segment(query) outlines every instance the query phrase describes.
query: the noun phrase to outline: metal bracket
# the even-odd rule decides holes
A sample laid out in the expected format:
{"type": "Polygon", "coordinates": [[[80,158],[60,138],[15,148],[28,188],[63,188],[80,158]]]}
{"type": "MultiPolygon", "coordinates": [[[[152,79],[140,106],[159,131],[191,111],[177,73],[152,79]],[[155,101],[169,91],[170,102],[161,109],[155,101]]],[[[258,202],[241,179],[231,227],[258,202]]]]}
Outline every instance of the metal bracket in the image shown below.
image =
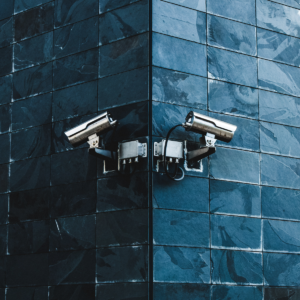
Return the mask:
{"type": "Polygon", "coordinates": [[[117,157],[117,153],[115,152],[109,151],[111,150],[107,150],[100,148],[89,148],[89,153],[92,155],[104,159],[102,160],[107,160],[107,159],[111,160],[115,160],[117,157]]]}
{"type": "Polygon", "coordinates": [[[99,143],[100,139],[98,135],[96,134],[94,134],[88,137],[88,143],[90,146],[90,148],[95,148],[99,147],[99,143]]]}

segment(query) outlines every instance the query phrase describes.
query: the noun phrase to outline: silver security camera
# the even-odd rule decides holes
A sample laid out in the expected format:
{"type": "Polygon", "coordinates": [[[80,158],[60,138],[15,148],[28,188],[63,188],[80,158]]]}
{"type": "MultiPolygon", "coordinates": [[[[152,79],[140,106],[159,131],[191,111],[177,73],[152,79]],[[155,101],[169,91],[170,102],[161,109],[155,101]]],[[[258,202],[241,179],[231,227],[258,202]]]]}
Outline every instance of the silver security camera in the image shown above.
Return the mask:
{"type": "Polygon", "coordinates": [[[208,116],[204,115],[191,111],[186,117],[186,122],[182,125],[187,131],[191,131],[203,135],[204,139],[200,139],[200,142],[205,142],[205,146],[193,151],[187,152],[187,158],[190,162],[190,160],[198,160],[212,154],[216,151],[215,144],[217,139],[221,141],[227,142],[227,143],[231,141],[237,128],[237,126],[215,119],[208,116]]]}

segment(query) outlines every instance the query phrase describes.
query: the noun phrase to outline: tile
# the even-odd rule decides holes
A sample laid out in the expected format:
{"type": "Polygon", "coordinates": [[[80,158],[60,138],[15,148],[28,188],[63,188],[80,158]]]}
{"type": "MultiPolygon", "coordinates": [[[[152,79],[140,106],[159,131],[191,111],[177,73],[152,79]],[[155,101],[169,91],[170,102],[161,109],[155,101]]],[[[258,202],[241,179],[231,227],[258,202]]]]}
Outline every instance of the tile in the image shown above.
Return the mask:
{"type": "Polygon", "coordinates": [[[98,106],[99,110],[103,110],[109,108],[124,105],[141,101],[145,101],[149,99],[148,84],[149,72],[148,68],[140,68],[134,70],[99,79],[98,84],[98,106]]]}
{"type": "Polygon", "coordinates": [[[257,38],[258,56],[264,58],[271,60],[293,65],[298,67],[300,64],[300,56],[298,53],[298,49],[300,45],[299,39],[288,36],[271,31],[258,28],[257,31],[257,38]]]}
{"type": "Polygon", "coordinates": [[[45,286],[48,284],[48,254],[44,254],[17,255],[15,255],[6,257],[6,267],[7,272],[6,283],[7,287],[20,286],[30,286],[34,285],[45,286]]]}
{"type": "Polygon", "coordinates": [[[164,1],[158,0],[153,1],[153,21],[153,31],[175,37],[204,44],[206,43],[206,14],[198,11],[189,9],[181,6],[175,5],[164,1]]]}
{"type": "Polygon", "coordinates": [[[187,74],[159,68],[154,67],[152,68],[153,74],[152,100],[191,107],[199,109],[207,109],[207,79],[200,77],[187,74]]]}
{"type": "Polygon", "coordinates": [[[119,211],[113,212],[109,212],[97,214],[96,237],[97,247],[120,246],[131,245],[148,244],[148,226],[149,222],[148,217],[149,212],[148,209],[133,209],[135,210],[119,211]]]}
{"type": "Polygon", "coordinates": [[[12,95],[12,75],[7,75],[9,76],[1,77],[0,78],[0,90],[1,96],[0,101],[0,105],[1,105],[12,102],[11,101],[12,95]]]}
{"type": "Polygon", "coordinates": [[[56,218],[66,216],[74,216],[78,215],[91,214],[96,212],[96,181],[83,182],[71,184],[55,186],[51,188],[50,212],[51,218],[56,218]]]}
{"type": "MultiPolygon", "coordinates": [[[[6,264],[5,257],[1,256],[0,259],[0,285],[2,288],[6,287],[7,284],[6,279],[5,270],[6,264]],[[6,282],[6,286],[5,284],[6,282]]],[[[5,300],[5,296],[4,299],[2,300],[5,300]]]]}
{"type": "Polygon", "coordinates": [[[299,126],[300,118],[300,99],[297,98],[270,92],[266,91],[259,90],[259,117],[261,120],[273,122],[281,124],[289,125],[294,126],[299,126]]]}
{"type": "Polygon", "coordinates": [[[256,55],[256,28],[248,25],[222,18],[211,15],[207,15],[207,30],[208,34],[207,41],[208,45],[230,50],[254,56],[256,55]]]}
{"type": "Polygon", "coordinates": [[[67,285],[53,286],[49,287],[49,300],[58,300],[71,299],[78,300],[82,299],[89,300],[95,300],[95,285],[89,284],[91,285],[67,285]]]}
{"type": "Polygon", "coordinates": [[[9,44],[13,42],[13,21],[12,17],[4,20],[2,20],[0,22],[0,47],[4,47],[9,45],[9,44]]]}
{"type": "Polygon", "coordinates": [[[300,231],[300,224],[296,222],[281,221],[275,220],[264,220],[263,231],[264,243],[263,247],[265,251],[274,252],[283,252],[296,253],[300,253],[300,243],[298,238],[295,234],[300,231]]]}
{"type": "Polygon", "coordinates": [[[13,98],[15,101],[24,98],[31,96],[34,96],[39,94],[48,92],[52,90],[52,62],[45,64],[15,73],[13,77],[13,98]]]}
{"type": "Polygon", "coordinates": [[[268,286],[268,285],[273,286],[292,286],[299,287],[300,278],[298,270],[300,261],[300,256],[298,255],[289,254],[269,253],[264,253],[264,284],[268,286]]]}
{"type": "Polygon", "coordinates": [[[73,0],[55,0],[55,4],[54,23],[56,28],[64,25],[74,23],[94,16],[98,14],[98,1],[95,0],[79,1],[74,2],[73,0]]]}
{"type": "Polygon", "coordinates": [[[261,300],[263,299],[263,295],[262,288],[258,287],[253,287],[231,286],[227,286],[223,285],[221,286],[213,286],[212,289],[212,300],[221,300],[219,299],[226,300],[236,299],[253,300],[261,300]]]}
{"type": "Polygon", "coordinates": [[[298,16],[299,10],[289,7],[285,5],[281,5],[272,1],[263,0],[256,1],[257,26],[263,28],[293,36],[300,37],[299,26],[300,28],[300,22],[298,16]]]}
{"type": "Polygon", "coordinates": [[[10,0],[3,0],[3,2],[1,4],[0,21],[2,19],[4,19],[11,16],[12,14],[13,16],[13,5],[14,5],[12,1],[10,0]]]}
{"type": "Polygon", "coordinates": [[[278,187],[286,187],[291,188],[298,189],[300,181],[299,159],[290,158],[271,155],[261,154],[261,184],[266,185],[278,187]]]}
{"type": "Polygon", "coordinates": [[[13,224],[8,224],[8,254],[13,255],[17,254],[36,253],[43,253],[48,252],[49,246],[49,221],[45,221],[31,222],[25,222],[13,224]]]}
{"type": "Polygon", "coordinates": [[[0,228],[0,255],[2,255],[3,256],[7,254],[7,245],[8,241],[7,230],[7,225],[1,225],[0,228]]]}
{"type": "Polygon", "coordinates": [[[0,133],[2,134],[11,131],[11,106],[9,105],[3,105],[1,106],[0,107],[0,133]]]}
{"type": "Polygon", "coordinates": [[[46,124],[46,125],[35,127],[28,129],[26,129],[12,133],[11,150],[11,161],[17,161],[23,159],[31,158],[48,155],[51,153],[51,124],[46,124]]]}
{"type": "Polygon", "coordinates": [[[231,19],[254,25],[256,24],[255,5],[255,0],[246,1],[242,0],[231,0],[227,1],[217,0],[207,0],[207,12],[213,14],[222,16],[231,19]]]}
{"type": "Polygon", "coordinates": [[[61,88],[80,83],[91,81],[97,78],[98,74],[98,50],[96,49],[87,51],[60,59],[54,61],[53,66],[53,88],[56,89],[61,88]]]}
{"type": "Polygon", "coordinates": [[[9,47],[1,48],[0,51],[0,63],[1,67],[0,72],[0,76],[4,76],[7,75],[12,72],[13,68],[12,70],[13,51],[12,46],[7,46],[9,47]]]}
{"type": "Polygon", "coordinates": [[[153,212],[153,243],[156,245],[170,245],[175,246],[198,247],[209,247],[209,241],[210,237],[209,228],[209,214],[204,214],[192,212],[175,211],[169,210],[155,209],[153,212]]]}
{"type": "Polygon", "coordinates": [[[0,298],[1,300],[5,300],[6,294],[5,296],[6,290],[4,288],[2,289],[0,289],[0,298]]]}
{"type": "Polygon", "coordinates": [[[251,250],[262,250],[261,239],[262,239],[261,220],[256,218],[234,217],[230,216],[212,215],[211,218],[211,246],[214,248],[226,249],[224,248],[251,250]]]}
{"type": "Polygon", "coordinates": [[[208,47],[208,78],[226,81],[233,83],[244,85],[252,87],[257,87],[257,62],[255,58],[248,56],[223,50],[215,48],[208,47]]]}
{"type": "Polygon", "coordinates": [[[208,285],[195,284],[191,283],[185,284],[179,283],[173,284],[175,283],[154,283],[153,291],[154,299],[177,300],[185,299],[204,300],[210,300],[210,286],[208,285]]]}
{"type": "Polygon", "coordinates": [[[59,90],[53,93],[52,116],[52,121],[56,122],[57,121],[66,119],[78,116],[83,115],[91,114],[97,111],[97,81],[93,81],[87,83],[78,85],[65,89],[59,90]]]}
{"type": "Polygon", "coordinates": [[[10,188],[12,192],[24,190],[34,189],[49,186],[50,182],[50,157],[45,156],[43,157],[37,158],[19,161],[11,164],[10,183],[10,188]]]}
{"type": "Polygon", "coordinates": [[[68,55],[84,51],[98,46],[98,18],[94,17],[71,25],[60,28],[54,31],[54,56],[56,59],[68,55]]]}
{"type": "MultiPolygon", "coordinates": [[[[82,123],[87,121],[92,118],[96,117],[96,114],[91,114],[93,115],[89,115],[79,116],[74,118],[70,118],[65,120],[53,123],[52,124],[52,151],[56,153],[74,149],[74,148],[70,143],[67,137],[64,133],[65,132],[70,129],[82,123]]],[[[88,145],[89,144],[85,143],[79,146],[77,147],[79,148],[88,148],[88,145]]],[[[61,95],[65,93],[59,90],[59,95],[61,95]]],[[[66,94],[69,91],[65,91],[66,94]]],[[[53,102],[53,106],[55,105],[53,102]]]]}
{"type": "Polygon", "coordinates": [[[1,155],[0,156],[0,164],[9,163],[10,161],[11,140],[11,135],[9,134],[2,134],[4,135],[0,135],[0,151],[1,155]]]}
{"type": "Polygon", "coordinates": [[[113,10],[117,8],[125,6],[136,2],[140,0],[100,0],[99,3],[99,13],[101,14],[111,10],[113,10]]]}
{"type": "Polygon", "coordinates": [[[223,179],[233,181],[243,182],[248,183],[259,183],[259,169],[260,161],[258,153],[254,153],[236,150],[231,149],[227,149],[218,147],[217,152],[210,157],[210,174],[211,178],[216,179],[223,179]],[[237,169],[240,172],[236,172],[237,169]]]}
{"type": "Polygon", "coordinates": [[[265,300],[278,300],[286,298],[286,299],[295,300],[299,298],[300,296],[300,289],[298,288],[293,288],[285,287],[283,288],[275,287],[264,288],[264,294],[265,300]]]}
{"type": "Polygon", "coordinates": [[[207,212],[209,211],[209,182],[207,179],[194,177],[185,177],[184,181],[177,182],[173,182],[165,175],[157,173],[153,173],[153,208],[160,208],[180,210],[190,211],[207,212]],[[186,197],[186,191],[189,191],[189,201],[185,201],[186,197]]]}
{"type": "Polygon", "coordinates": [[[52,0],[51,2],[34,8],[23,13],[18,14],[14,17],[15,27],[15,41],[19,41],[28,38],[53,30],[53,21],[54,7],[54,3],[52,0]]]}
{"type": "Polygon", "coordinates": [[[148,51],[149,39],[148,33],[144,33],[139,35],[122,40],[116,42],[111,44],[105,45],[100,47],[100,74],[99,72],[100,77],[103,77],[123,72],[142,67],[147,66],[149,62],[149,55],[148,51]]]}
{"type": "Polygon", "coordinates": [[[50,188],[43,188],[45,189],[32,190],[20,192],[12,193],[10,194],[9,207],[9,223],[18,223],[24,221],[39,220],[48,219],[49,217],[50,188]]]}
{"type": "Polygon", "coordinates": [[[204,0],[164,0],[167,2],[173,3],[182,6],[190,8],[201,11],[206,12],[206,1],[204,0]]]}
{"type": "Polygon", "coordinates": [[[9,191],[10,172],[10,165],[8,164],[2,164],[4,165],[0,165],[0,193],[5,193],[9,191]]]}
{"type": "Polygon", "coordinates": [[[99,20],[99,45],[103,45],[109,43],[145,32],[149,30],[149,5],[148,0],[142,0],[127,6],[100,15],[99,20]]]}
{"type": "Polygon", "coordinates": [[[28,127],[39,126],[44,124],[51,123],[51,115],[52,97],[52,93],[47,93],[49,94],[44,94],[34,97],[26,99],[21,101],[13,102],[11,107],[12,113],[12,123],[11,121],[12,130],[18,130],[23,129],[28,127]]]}
{"type": "Polygon", "coordinates": [[[239,215],[250,216],[261,216],[261,199],[260,190],[259,186],[253,185],[248,185],[244,184],[225,181],[210,180],[210,213],[225,214],[239,215]]]}
{"type": "Polygon", "coordinates": [[[111,299],[121,299],[125,296],[126,297],[131,297],[131,299],[135,299],[146,300],[148,299],[148,284],[146,283],[115,283],[113,284],[100,284],[96,285],[97,296],[96,300],[110,299],[108,298],[114,297],[111,299]]]}
{"type": "Polygon", "coordinates": [[[9,196],[8,194],[6,195],[0,195],[0,224],[6,224],[8,221],[8,210],[9,200],[9,196]]]}
{"type": "Polygon", "coordinates": [[[209,113],[209,116],[214,118],[237,126],[237,128],[231,141],[228,143],[220,141],[217,141],[216,145],[222,145],[228,147],[251,150],[254,151],[259,151],[260,147],[259,143],[260,139],[259,140],[260,135],[259,122],[255,120],[246,119],[233,116],[224,115],[224,114],[209,113]]]}
{"type": "Polygon", "coordinates": [[[298,128],[280,125],[274,124],[272,123],[260,122],[260,145],[261,151],[265,153],[276,154],[287,156],[296,157],[300,157],[299,153],[295,150],[299,147],[300,141],[300,136],[298,128]]]}
{"type": "Polygon", "coordinates": [[[81,250],[77,251],[55,252],[49,252],[49,285],[67,284],[88,283],[95,283],[95,250],[81,250]]]}
{"type": "Polygon", "coordinates": [[[109,283],[126,282],[146,282],[148,278],[148,251],[147,246],[135,246],[133,247],[127,247],[105,248],[97,250],[96,282],[99,283],[105,282],[109,283]]]}
{"type": "Polygon", "coordinates": [[[262,253],[257,253],[241,251],[217,250],[211,250],[212,274],[212,284],[226,284],[251,285],[263,285],[262,260],[262,253]]]}
{"type": "Polygon", "coordinates": [[[263,217],[275,219],[281,219],[300,220],[300,205],[299,207],[300,199],[300,191],[296,190],[285,189],[269,187],[262,187],[261,198],[262,196],[262,213],[263,217]]]}
{"type": "Polygon", "coordinates": [[[169,247],[161,247],[155,246],[153,251],[153,256],[154,282],[161,282],[204,283],[210,283],[210,251],[206,249],[198,248],[169,247]]]}
{"type": "Polygon", "coordinates": [[[300,5],[298,1],[296,0],[273,0],[273,2],[275,2],[289,6],[296,8],[298,8],[299,10],[300,6],[300,5]]]}
{"type": "Polygon", "coordinates": [[[22,11],[30,9],[40,5],[48,2],[50,0],[16,0],[14,4],[14,12],[17,13],[22,12],[22,11]]]}
{"type": "Polygon", "coordinates": [[[6,290],[6,300],[14,300],[21,299],[28,300],[32,299],[37,300],[48,300],[48,287],[44,286],[45,287],[24,287],[10,288],[6,290]]]}
{"type": "Polygon", "coordinates": [[[206,55],[206,47],[203,45],[167,36],[155,33],[153,33],[153,65],[156,66],[169,69],[206,77],[207,70],[206,55]],[[170,53],[170,49],[174,50],[170,53]],[[193,56],[189,55],[193,52],[193,56]]]}
{"type": "Polygon", "coordinates": [[[50,222],[49,251],[60,251],[71,250],[88,249],[95,248],[95,231],[96,219],[94,214],[89,216],[83,216],[53,219],[50,222]]]}
{"type": "Polygon", "coordinates": [[[148,206],[148,175],[145,171],[145,173],[136,173],[129,178],[128,177],[124,177],[102,178],[98,180],[97,207],[97,212],[101,212],[122,210],[126,209],[147,208],[148,206]]]}
{"type": "Polygon", "coordinates": [[[96,157],[90,155],[86,149],[79,149],[81,150],[72,151],[56,154],[51,156],[51,185],[54,186],[60,184],[65,184],[89,180],[96,178],[96,157]],[[60,169],[60,172],[55,171],[60,169]]]}
{"type": "Polygon", "coordinates": [[[260,59],[258,61],[258,83],[260,88],[281,93],[294,96],[300,96],[300,80],[298,80],[300,72],[299,68],[260,59]],[[290,79],[293,78],[293,80],[290,79]]]}

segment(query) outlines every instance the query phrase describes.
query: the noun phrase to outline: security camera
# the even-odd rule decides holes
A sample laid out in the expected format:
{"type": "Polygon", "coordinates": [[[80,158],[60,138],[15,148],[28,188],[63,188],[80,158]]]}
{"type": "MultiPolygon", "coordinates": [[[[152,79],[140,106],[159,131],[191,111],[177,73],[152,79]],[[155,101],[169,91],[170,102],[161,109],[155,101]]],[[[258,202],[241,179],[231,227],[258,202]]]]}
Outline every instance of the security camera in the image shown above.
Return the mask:
{"type": "Polygon", "coordinates": [[[215,119],[208,116],[204,115],[191,111],[186,117],[186,122],[182,125],[187,131],[191,131],[203,135],[204,139],[200,139],[200,143],[205,141],[205,146],[201,148],[187,153],[187,158],[190,162],[190,160],[199,160],[207,156],[212,154],[216,151],[215,147],[215,143],[217,139],[228,143],[231,141],[237,128],[237,126],[215,119]]]}

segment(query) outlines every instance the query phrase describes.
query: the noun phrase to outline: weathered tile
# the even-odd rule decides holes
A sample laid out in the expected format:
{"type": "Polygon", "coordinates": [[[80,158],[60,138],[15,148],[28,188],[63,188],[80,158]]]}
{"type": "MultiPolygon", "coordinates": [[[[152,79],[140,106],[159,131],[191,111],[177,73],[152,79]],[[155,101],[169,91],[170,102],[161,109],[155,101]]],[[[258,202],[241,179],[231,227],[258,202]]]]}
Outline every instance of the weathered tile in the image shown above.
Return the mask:
{"type": "Polygon", "coordinates": [[[53,54],[53,31],[45,34],[14,44],[14,58],[13,62],[14,66],[14,71],[18,71],[27,68],[52,60],[53,54]]]}
{"type": "Polygon", "coordinates": [[[96,49],[91,50],[63,58],[54,61],[53,66],[53,88],[56,89],[65,87],[76,84],[94,80],[98,77],[98,50],[96,49]]]}
{"type": "Polygon", "coordinates": [[[206,14],[198,11],[189,9],[181,6],[171,4],[164,1],[154,0],[152,6],[153,4],[153,14],[152,12],[153,20],[152,19],[153,27],[153,31],[175,37],[181,38],[192,41],[204,44],[206,43],[206,14]]]}
{"type": "Polygon", "coordinates": [[[0,105],[5,104],[11,102],[12,94],[12,75],[7,75],[9,76],[1,77],[0,78],[0,91],[1,95],[0,100],[0,105]]]}
{"type": "Polygon", "coordinates": [[[225,181],[210,180],[210,213],[225,214],[241,215],[250,216],[261,216],[261,201],[260,190],[259,186],[253,185],[248,185],[244,184],[225,181]]]}
{"type": "Polygon", "coordinates": [[[53,24],[54,2],[52,1],[46,4],[32,9],[20,14],[18,14],[14,17],[15,27],[15,41],[18,41],[53,30],[53,24]]]}
{"type": "Polygon", "coordinates": [[[12,14],[13,16],[13,5],[14,5],[13,1],[9,0],[3,0],[3,2],[1,4],[0,21],[2,19],[4,19],[11,16],[12,14]]]}
{"type": "Polygon", "coordinates": [[[98,18],[94,17],[71,25],[60,28],[54,31],[54,56],[56,59],[68,55],[87,50],[98,46],[98,18]]]}
{"type": "Polygon", "coordinates": [[[140,0],[100,0],[99,3],[99,13],[101,14],[108,11],[121,7],[128,5],[136,2],[140,0]]]}
{"type": "Polygon", "coordinates": [[[298,288],[294,288],[286,287],[282,288],[276,287],[268,287],[264,289],[264,299],[267,300],[278,300],[286,298],[286,299],[295,300],[299,298],[300,296],[300,289],[298,288]]]}
{"type": "MultiPolygon", "coordinates": [[[[4,256],[1,256],[0,259],[0,286],[1,288],[5,288],[7,285],[6,275],[5,273],[6,261],[4,256]]],[[[4,300],[5,300],[5,297],[3,297],[3,299],[4,300]]],[[[5,291],[5,289],[2,290],[5,291]]],[[[2,297],[3,295],[3,294],[2,292],[2,297]]]]}
{"type": "Polygon", "coordinates": [[[57,300],[72,299],[77,300],[81,299],[90,300],[95,300],[95,285],[91,284],[87,285],[67,285],[53,286],[49,287],[49,300],[57,300]]]}
{"type": "Polygon", "coordinates": [[[69,0],[55,0],[55,4],[54,23],[56,28],[60,26],[77,22],[98,15],[98,1],[96,0],[77,1],[69,0]]]}
{"type": "Polygon", "coordinates": [[[208,212],[209,210],[209,182],[207,179],[194,177],[185,177],[184,181],[176,182],[171,181],[166,175],[157,173],[153,173],[153,207],[158,208],[181,210],[189,211],[208,212]],[[185,201],[187,195],[185,191],[189,191],[189,201],[185,201]]]}
{"type": "Polygon", "coordinates": [[[300,190],[294,190],[278,188],[268,187],[262,187],[261,195],[262,199],[262,213],[263,217],[268,218],[298,220],[300,221],[300,190]]]}
{"type": "Polygon", "coordinates": [[[257,63],[256,58],[215,48],[208,47],[208,77],[214,79],[226,81],[233,83],[240,84],[252,87],[257,87],[257,63]]]}
{"type": "Polygon", "coordinates": [[[53,122],[70,118],[82,115],[85,115],[95,113],[97,110],[97,81],[94,81],[74,86],[69,88],[56,91],[53,93],[52,116],[52,120],[53,122]]]}
{"type": "Polygon", "coordinates": [[[272,0],[275,2],[289,6],[296,8],[298,8],[299,10],[300,6],[300,5],[298,1],[296,0],[272,0]]]}
{"type": "Polygon", "coordinates": [[[148,0],[142,0],[135,3],[100,15],[99,20],[99,44],[102,45],[115,41],[122,39],[145,32],[149,30],[149,5],[148,0]]]}
{"type": "Polygon", "coordinates": [[[11,161],[17,161],[23,159],[31,158],[48,155],[51,153],[51,124],[46,124],[46,125],[35,127],[28,129],[26,129],[12,133],[11,142],[11,161]]]}
{"type": "Polygon", "coordinates": [[[9,44],[13,42],[13,19],[12,17],[1,21],[0,22],[0,47],[4,47],[9,45],[9,44]]]}
{"type": "Polygon", "coordinates": [[[30,9],[45,3],[49,2],[49,0],[15,0],[14,5],[14,12],[17,13],[22,12],[22,11],[30,9]]]}
{"type": "Polygon", "coordinates": [[[0,72],[0,76],[4,76],[7,75],[12,72],[13,68],[12,69],[13,54],[13,50],[12,46],[7,46],[9,47],[1,48],[0,51],[0,63],[1,67],[0,72]]]}
{"type": "Polygon", "coordinates": [[[199,109],[207,109],[207,79],[200,77],[187,74],[159,68],[153,67],[152,69],[153,73],[152,100],[173,104],[182,105],[199,109]]]}
{"type": "Polygon", "coordinates": [[[217,0],[207,0],[207,12],[210,13],[226,17],[227,18],[232,19],[246,23],[254,25],[256,24],[255,7],[255,0],[246,1],[242,0],[231,0],[227,1],[217,0]]]}
{"type": "Polygon", "coordinates": [[[260,163],[259,154],[255,153],[223,148],[218,147],[217,152],[210,157],[210,174],[211,178],[216,179],[222,179],[250,183],[259,183],[259,169],[260,163]],[[236,172],[237,169],[240,172],[236,172]]]}
{"type": "Polygon", "coordinates": [[[6,133],[10,131],[11,131],[11,106],[9,105],[3,105],[1,106],[0,107],[0,132],[1,134],[6,133]]]}
{"type": "Polygon", "coordinates": [[[108,212],[97,214],[96,237],[97,247],[120,246],[131,245],[148,244],[148,209],[135,209],[133,210],[120,211],[112,212],[108,212]]]}
{"type": "Polygon", "coordinates": [[[40,188],[45,187],[50,185],[50,156],[43,156],[43,157],[25,160],[15,162],[11,164],[10,183],[10,188],[12,192],[40,188]]]}
{"type": "Polygon", "coordinates": [[[42,287],[20,287],[10,288],[6,290],[6,300],[12,300],[21,299],[28,300],[26,299],[43,300],[48,300],[48,289],[47,285],[42,287]]]}
{"type": "Polygon", "coordinates": [[[49,221],[45,221],[31,222],[22,222],[8,225],[8,252],[10,255],[32,253],[41,253],[48,252],[49,246],[49,221]]]}
{"type": "Polygon", "coordinates": [[[52,219],[50,225],[49,248],[50,251],[60,251],[71,250],[88,249],[95,248],[95,230],[96,220],[95,215],[86,216],[70,217],[66,218],[52,219]]]}
{"type": "Polygon", "coordinates": [[[262,259],[262,255],[263,254],[259,253],[240,251],[218,250],[211,250],[212,274],[212,284],[225,284],[252,285],[263,285],[262,259]]]}
{"type": "Polygon", "coordinates": [[[122,40],[116,42],[111,44],[105,45],[100,47],[100,77],[103,77],[131,70],[137,68],[143,67],[148,65],[149,61],[148,62],[149,50],[148,48],[149,44],[149,37],[147,32],[143,34],[139,35],[122,40]]]}
{"type": "Polygon", "coordinates": [[[14,73],[13,80],[13,99],[16,100],[30,96],[32,96],[51,91],[52,89],[52,62],[34,67],[14,73]]]}
{"type": "Polygon", "coordinates": [[[161,247],[155,246],[153,256],[154,282],[167,282],[210,283],[210,251],[206,249],[198,248],[169,247],[161,247]]]}
{"type": "Polygon", "coordinates": [[[2,164],[4,165],[0,165],[0,193],[5,193],[9,191],[10,177],[10,164],[2,164]]]}
{"type": "Polygon", "coordinates": [[[0,164],[9,163],[10,161],[11,142],[11,135],[9,134],[2,134],[4,135],[0,135],[0,154],[1,152],[0,159],[0,164]]]}
{"type": "Polygon", "coordinates": [[[299,188],[300,180],[300,160],[298,159],[276,156],[272,155],[262,154],[261,157],[261,184],[266,185],[278,187],[285,187],[297,189],[299,188]]]}
{"type": "Polygon", "coordinates": [[[208,45],[235,51],[254,56],[256,55],[256,28],[252,26],[247,25],[211,15],[207,15],[207,29],[208,33],[207,41],[208,45]]]}
{"type": "Polygon", "coordinates": [[[300,278],[298,269],[300,262],[300,255],[290,254],[266,253],[264,253],[264,284],[272,286],[294,286],[298,287],[300,283],[300,278]]]}
{"type": "Polygon", "coordinates": [[[145,101],[149,99],[148,86],[149,72],[148,68],[141,68],[111,76],[100,78],[98,82],[98,109],[102,110],[113,107],[124,105],[141,101],[145,101]]]}
{"type": "Polygon", "coordinates": [[[153,212],[153,243],[156,245],[171,245],[175,246],[198,247],[208,247],[209,245],[210,234],[209,231],[209,215],[193,212],[174,211],[170,210],[155,209],[153,212]]]}
{"type": "Polygon", "coordinates": [[[30,98],[20,101],[13,102],[11,107],[12,111],[12,123],[11,121],[12,130],[18,130],[23,129],[28,127],[39,126],[44,124],[51,123],[51,116],[52,96],[52,92],[47,94],[43,94],[35,97],[30,98]]]}
{"type": "Polygon", "coordinates": [[[77,251],[53,252],[49,252],[49,270],[48,281],[49,285],[69,284],[86,283],[95,283],[95,273],[96,255],[95,250],[81,250],[77,251]]]}
{"type": "Polygon", "coordinates": [[[167,2],[173,3],[182,6],[190,8],[201,11],[205,12],[206,10],[206,1],[204,0],[164,0],[167,2]]]}
{"type": "Polygon", "coordinates": [[[153,33],[153,65],[156,66],[174,70],[192,74],[206,77],[207,72],[206,53],[206,47],[202,45],[188,41],[183,40],[155,33],[153,33]],[[172,53],[169,49],[173,49],[172,53]],[[193,55],[189,54],[193,53],[193,55]]]}
{"type": "Polygon", "coordinates": [[[0,228],[0,255],[3,256],[7,254],[7,246],[8,240],[7,229],[7,225],[1,225],[0,228]]]}
{"type": "Polygon", "coordinates": [[[259,118],[262,120],[283,124],[294,126],[299,126],[300,122],[300,99],[297,98],[270,92],[266,91],[259,90],[259,114],[260,114],[259,118]]]}
{"type": "Polygon", "coordinates": [[[251,300],[261,300],[263,299],[263,295],[262,288],[258,287],[253,287],[231,286],[227,286],[223,285],[221,286],[212,286],[212,296],[211,300],[221,300],[219,299],[226,300],[236,299],[251,300]]]}
{"type": "Polygon", "coordinates": [[[9,199],[9,195],[7,194],[2,194],[4,195],[0,195],[0,224],[6,224],[8,221],[8,213],[9,199]]]}
{"type": "Polygon", "coordinates": [[[17,255],[15,255],[6,257],[6,265],[7,271],[6,284],[8,287],[15,286],[29,286],[33,285],[46,286],[48,283],[48,254],[44,254],[17,255]]]}
{"type": "Polygon", "coordinates": [[[262,250],[261,239],[262,239],[261,232],[261,220],[254,218],[236,217],[216,215],[211,215],[211,246],[214,248],[219,248],[224,249],[224,248],[252,250],[262,250]]]}
{"type": "Polygon", "coordinates": [[[148,251],[147,246],[136,246],[132,247],[123,247],[109,248],[97,249],[96,283],[106,282],[110,283],[123,282],[146,282],[148,279],[148,251]]]}

